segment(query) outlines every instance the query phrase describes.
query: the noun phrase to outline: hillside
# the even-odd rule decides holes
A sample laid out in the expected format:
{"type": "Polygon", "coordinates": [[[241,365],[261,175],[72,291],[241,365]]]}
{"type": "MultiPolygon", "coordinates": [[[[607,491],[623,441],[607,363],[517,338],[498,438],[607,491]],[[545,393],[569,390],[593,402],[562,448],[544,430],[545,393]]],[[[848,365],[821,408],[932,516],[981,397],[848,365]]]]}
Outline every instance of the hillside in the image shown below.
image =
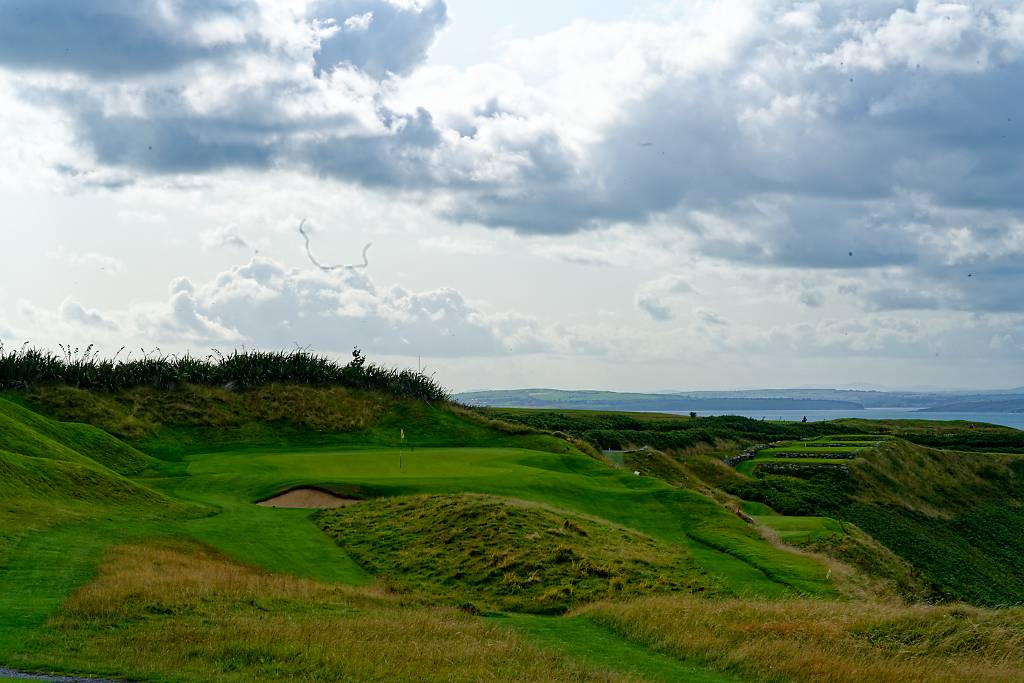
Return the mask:
{"type": "Polygon", "coordinates": [[[134,514],[180,514],[190,507],[123,476],[151,470],[157,461],[92,426],[57,422],[0,398],[0,494],[5,502],[0,507],[0,562],[18,542],[32,534],[61,523],[85,520],[98,516],[130,512],[134,514]]]}
{"type": "Polygon", "coordinates": [[[896,440],[851,461],[845,466],[788,465],[785,469],[754,468],[754,479],[723,482],[723,490],[744,500],[761,503],[784,515],[830,517],[854,524],[912,567],[924,581],[928,599],[958,600],[981,605],[1024,604],[1024,479],[1024,458],[1008,455],[940,451],[896,440]]]}
{"type": "MultiPolygon", "coordinates": [[[[1015,455],[1019,431],[945,423],[786,423],[641,413],[498,409],[475,410],[364,388],[271,382],[247,388],[185,384],[166,388],[131,386],[104,392],[49,383],[8,393],[0,402],[0,510],[0,664],[153,682],[182,675],[191,680],[383,679],[399,652],[427,680],[497,680],[512,670],[528,680],[769,680],[770,657],[682,651],[657,614],[703,602],[722,648],[739,612],[790,609],[802,629],[815,612],[802,601],[882,631],[928,607],[897,607],[872,622],[864,610],[879,600],[961,600],[985,606],[1018,601],[1024,587],[1020,569],[1024,460],[1015,455]],[[345,503],[333,510],[265,507],[256,503],[302,487],[345,503]],[[957,444],[1002,446],[1003,454],[938,450],[906,441],[930,438],[957,444]],[[352,637],[352,647],[335,645],[319,636],[325,629],[352,637]],[[722,459],[776,441],[733,468],[722,459]],[[646,613],[626,609],[636,599],[654,601],[646,613]],[[203,636],[178,639],[171,634],[199,629],[203,636]],[[354,644],[388,641],[371,652],[354,644]]],[[[894,656],[881,641],[844,660],[875,669],[894,656]]],[[[994,649],[971,660],[975,671],[1018,667],[1013,655],[994,649]]],[[[1001,612],[981,610],[976,618],[987,634],[1003,626],[1001,612]]]]}

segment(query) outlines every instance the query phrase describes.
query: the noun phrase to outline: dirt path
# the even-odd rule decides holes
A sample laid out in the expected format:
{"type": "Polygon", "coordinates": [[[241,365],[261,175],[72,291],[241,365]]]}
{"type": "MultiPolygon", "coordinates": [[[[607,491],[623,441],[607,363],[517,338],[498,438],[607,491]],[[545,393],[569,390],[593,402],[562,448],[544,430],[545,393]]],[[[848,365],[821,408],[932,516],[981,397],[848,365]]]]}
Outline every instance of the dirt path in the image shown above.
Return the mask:
{"type": "Polygon", "coordinates": [[[30,674],[0,667],[0,680],[7,679],[21,680],[42,681],[52,683],[122,683],[124,682],[114,681],[108,679],[94,678],[87,678],[68,676],[54,676],[38,674],[30,674]]]}

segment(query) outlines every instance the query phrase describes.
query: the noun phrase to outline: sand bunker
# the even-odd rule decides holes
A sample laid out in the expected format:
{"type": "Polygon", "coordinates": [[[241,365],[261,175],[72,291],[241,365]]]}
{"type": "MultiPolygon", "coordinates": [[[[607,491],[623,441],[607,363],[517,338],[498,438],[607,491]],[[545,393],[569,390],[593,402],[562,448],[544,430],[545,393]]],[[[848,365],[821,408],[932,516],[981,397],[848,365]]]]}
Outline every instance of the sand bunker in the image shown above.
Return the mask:
{"type": "Polygon", "coordinates": [[[342,497],[320,489],[312,488],[297,488],[257,503],[258,505],[266,507],[285,508],[330,509],[349,506],[360,502],[355,499],[342,497]]]}

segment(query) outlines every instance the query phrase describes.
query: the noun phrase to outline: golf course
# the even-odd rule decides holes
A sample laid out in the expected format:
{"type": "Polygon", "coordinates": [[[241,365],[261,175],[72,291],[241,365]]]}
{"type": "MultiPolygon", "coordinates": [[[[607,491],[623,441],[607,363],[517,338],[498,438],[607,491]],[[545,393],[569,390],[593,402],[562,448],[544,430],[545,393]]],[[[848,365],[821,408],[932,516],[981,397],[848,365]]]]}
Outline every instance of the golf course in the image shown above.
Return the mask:
{"type": "Polygon", "coordinates": [[[605,413],[469,409],[376,378],[358,359],[333,383],[251,379],[247,384],[130,382],[100,390],[87,382],[19,382],[9,379],[27,363],[7,358],[7,389],[0,401],[0,666],[25,674],[92,677],[118,681],[566,680],[737,681],[1022,680],[1024,667],[1024,588],[1021,503],[1024,491],[1023,434],[974,424],[965,449],[987,431],[1003,450],[937,450],[913,443],[921,427],[896,423],[777,425],[750,420],[605,413]],[[753,444],[765,446],[734,468],[722,461],[753,444]],[[691,440],[700,447],[658,449],[659,439],[691,440]],[[611,457],[599,450],[609,438],[623,447],[611,457]]]}

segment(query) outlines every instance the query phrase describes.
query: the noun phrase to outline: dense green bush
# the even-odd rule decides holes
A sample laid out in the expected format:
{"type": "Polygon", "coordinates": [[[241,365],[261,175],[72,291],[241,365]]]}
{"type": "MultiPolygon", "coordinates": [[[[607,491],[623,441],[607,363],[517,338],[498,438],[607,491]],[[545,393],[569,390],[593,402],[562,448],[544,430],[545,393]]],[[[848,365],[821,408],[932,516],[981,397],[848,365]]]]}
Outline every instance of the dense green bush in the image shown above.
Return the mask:
{"type": "Polygon", "coordinates": [[[147,386],[163,389],[188,384],[246,389],[274,383],[285,383],[318,386],[333,386],[382,391],[392,395],[422,400],[447,400],[450,393],[431,376],[409,370],[399,370],[366,363],[365,356],[357,349],[349,363],[342,365],[327,357],[304,350],[267,352],[263,351],[235,350],[226,355],[216,351],[203,358],[143,351],[139,357],[123,356],[124,348],[110,358],[102,358],[91,345],[83,351],[62,346],[59,354],[26,346],[10,351],[0,344],[0,390],[22,390],[40,386],[61,384],[86,389],[110,392],[134,387],[147,386]]]}

